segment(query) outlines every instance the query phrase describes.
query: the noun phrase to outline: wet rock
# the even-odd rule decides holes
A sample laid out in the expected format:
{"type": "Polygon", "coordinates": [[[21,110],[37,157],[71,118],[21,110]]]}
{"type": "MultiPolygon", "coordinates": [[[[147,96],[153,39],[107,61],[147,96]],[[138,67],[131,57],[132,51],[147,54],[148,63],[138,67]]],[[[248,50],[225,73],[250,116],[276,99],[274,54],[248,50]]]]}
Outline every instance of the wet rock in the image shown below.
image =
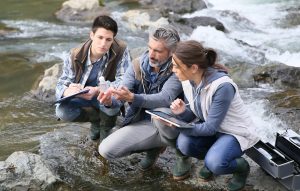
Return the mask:
{"type": "Polygon", "coordinates": [[[89,130],[88,123],[71,123],[63,125],[64,127],[48,133],[44,135],[40,138],[40,153],[42,157],[47,163],[60,177],[64,181],[66,185],[71,185],[71,189],[82,190],[107,190],[108,188],[112,188],[126,190],[140,190],[152,188],[165,188],[165,185],[173,185],[170,187],[162,190],[179,190],[183,187],[189,188],[190,191],[192,187],[188,185],[176,184],[178,183],[173,184],[169,174],[170,166],[174,163],[172,157],[169,157],[170,152],[166,152],[168,156],[162,156],[158,161],[158,165],[162,168],[156,168],[152,172],[144,173],[138,169],[137,164],[143,156],[143,154],[135,154],[108,162],[108,161],[99,156],[97,150],[98,142],[91,141],[88,137],[89,130]]]}
{"type": "Polygon", "coordinates": [[[280,88],[288,89],[292,88],[300,88],[300,68],[298,67],[289,66],[282,64],[278,64],[274,63],[276,64],[269,64],[264,66],[260,66],[256,68],[253,75],[254,79],[257,83],[270,83],[270,84],[280,88]]]}
{"type": "Polygon", "coordinates": [[[43,100],[47,102],[51,102],[55,101],[55,90],[57,82],[58,79],[61,74],[62,70],[62,64],[55,64],[50,68],[46,70],[45,71],[43,76],[36,89],[32,90],[32,95],[33,93],[34,97],[40,100],[43,100]]]}
{"type": "Polygon", "coordinates": [[[167,15],[171,12],[178,13],[178,14],[189,13],[194,11],[199,10],[206,8],[206,5],[204,1],[200,0],[191,0],[187,1],[183,0],[140,0],[141,4],[147,5],[151,5],[159,10],[163,15],[167,15]]]}
{"type": "Polygon", "coordinates": [[[0,22],[0,37],[3,36],[4,36],[10,33],[17,32],[20,30],[14,28],[8,27],[4,24],[0,22]]]}
{"type": "Polygon", "coordinates": [[[195,17],[187,19],[186,18],[187,24],[189,24],[193,29],[196,28],[198,26],[212,26],[216,28],[218,30],[225,32],[226,30],[224,26],[221,22],[214,18],[210,17],[206,17],[202,16],[203,17],[198,16],[200,17],[195,17]]]}
{"type": "Polygon", "coordinates": [[[8,157],[5,161],[0,161],[0,190],[44,190],[51,187],[56,183],[61,180],[51,171],[43,160],[39,155],[27,152],[19,151],[20,152],[15,152],[8,157]]]}
{"type": "Polygon", "coordinates": [[[232,28],[234,29],[236,28],[238,30],[243,29],[244,31],[248,30],[252,31],[256,30],[257,32],[261,32],[253,22],[245,17],[236,12],[235,12],[228,10],[220,10],[220,16],[224,17],[225,18],[229,18],[234,20],[235,26],[230,26],[235,28],[232,28]]]}
{"type": "Polygon", "coordinates": [[[104,7],[100,7],[99,2],[98,0],[87,0],[83,1],[79,0],[69,0],[65,2],[62,5],[61,9],[55,13],[56,17],[60,20],[71,23],[91,23],[94,19],[96,17],[101,14],[109,14],[108,10],[104,7]]]}
{"type": "Polygon", "coordinates": [[[267,98],[270,102],[270,108],[273,113],[282,120],[286,122],[288,126],[296,132],[300,133],[300,128],[299,130],[300,124],[300,89],[289,89],[291,90],[286,90],[274,93],[267,98]]]}
{"type": "MultiPolygon", "coordinates": [[[[79,126],[78,124],[72,124],[71,122],[69,127],[55,130],[42,136],[40,140],[40,153],[42,157],[52,169],[60,175],[62,179],[72,185],[77,185],[76,180],[80,179],[82,183],[83,182],[91,182],[92,184],[96,184],[100,182],[99,180],[102,176],[105,170],[103,162],[99,160],[96,148],[96,143],[87,139],[88,132],[88,128],[79,126]]],[[[84,126],[86,124],[81,124],[84,126]]]]}
{"type": "MultiPolygon", "coordinates": [[[[221,176],[216,176],[213,181],[205,182],[201,181],[198,177],[198,173],[204,162],[194,159],[192,161],[193,165],[190,178],[176,183],[172,178],[172,169],[175,163],[175,157],[174,150],[168,147],[166,151],[160,155],[154,168],[147,172],[142,172],[138,167],[138,162],[144,157],[144,153],[136,153],[129,156],[114,160],[108,161],[100,157],[97,151],[98,143],[92,141],[87,138],[89,130],[88,123],[70,123],[62,125],[64,127],[43,135],[40,139],[41,144],[40,149],[40,154],[53,171],[57,173],[60,177],[70,188],[64,190],[71,190],[76,188],[76,190],[106,190],[110,188],[125,190],[165,190],[169,191],[192,190],[226,190],[227,182],[231,177],[231,175],[221,176]]],[[[257,164],[247,157],[245,158],[250,162],[251,170],[245,189],[250,191],[255,190],[274,190],[281,191],[285,190],[282,185],[263,171],[257,164]]]]}
{"type": "Polygon", "coordinates": [[[199,26],[211,26],[217,29],[218,30],[225,32],[226,30],[224,26],[221,22],[214,18],[210,17],[199,16],[191,18],[184,18],[176,14],[170,14],[169,16],[169,20],[176,28],[179,32],[183,33],[188,34],[192,33],[193,30],[199,26]]]}
{"type": "Polygon", "coordinates": [[[124,25],[126,25],[126,29],[127,28],[133,31],[142,30],[146,30],[149,28],[162,25],[166,25],[169,24],[167,18],[162,17],[159,15],[155,16],[158,18],[155,20],[153,20],[153,17],[150,18],[150,14],[148,12],[137,10],[131,10],[122,14],[122,20],[124,21],[124,25]]]}
{"type": "Polygon", "coordinates": [[[240,88],[244,88],[255,87],[255,82],[253,79],[253,70],[254,70],[256,66],[247,63],[237,62],[227,62],[229,63],[225,63],[225,65],[229,70],[229,74],[230,76],[239,87],[240,88]]]}
{"type": "Polygon", "coordinates": [[[280,26],[286,28],[296,27],[300,25],[300,15],[299,10],[300,12],[300,7],[291,7],[293,8],[289,8],[283,11],[287,12],[287,14],[280,22],[280,26]]]}

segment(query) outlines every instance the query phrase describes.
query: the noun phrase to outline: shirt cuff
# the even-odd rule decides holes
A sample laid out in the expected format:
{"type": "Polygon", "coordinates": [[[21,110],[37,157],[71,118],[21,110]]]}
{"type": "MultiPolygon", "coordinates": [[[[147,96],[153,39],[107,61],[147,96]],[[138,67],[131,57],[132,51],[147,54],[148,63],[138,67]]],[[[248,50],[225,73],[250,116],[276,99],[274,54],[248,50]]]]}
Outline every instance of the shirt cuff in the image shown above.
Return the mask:
{"type": "Polygon", "coordinates": [[[142,95],[134,94],[134,98],[132,103],[131,106],[136,107],[141,107],[144,101],[144,97],[142,95]]]}

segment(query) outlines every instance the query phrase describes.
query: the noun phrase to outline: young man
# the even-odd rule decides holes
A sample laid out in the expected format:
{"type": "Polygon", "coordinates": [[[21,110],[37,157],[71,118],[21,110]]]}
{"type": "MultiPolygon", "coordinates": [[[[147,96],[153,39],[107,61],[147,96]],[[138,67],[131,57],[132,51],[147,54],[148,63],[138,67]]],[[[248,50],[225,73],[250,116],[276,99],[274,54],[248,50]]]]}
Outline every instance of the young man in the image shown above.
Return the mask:
{"type": "MultiPolygon", "coordinates": [[[[105,158],[110,160],[128,155],[137,152],[146,151],[146,157],[139,163],[139,167],[144,171],[150,169],[156,161],[159,155],[167,145],[175,147],[176,137],[177,139],[178,133],[171,132],[169,127],[162,129],[155,128],[151,122],[149,115],[145,113],[145,109],[152,109],[162,107],[169,107],[172,101],[182,92],[182,88],[180,82],[172,72],[172,66],[171,57],[176,45],[180,40],[177,31],[171,28],[162,27],[157,29],[149,35],[148,50],[137,60],[133,60],[133,65],[129,67],[124,76],[124,79],[121,87],[117,89],[110,89],[106,94],[100,93],[97,99],[103,104],[108,105],[112,108],[118,108],[124,102],[129,102],[129,107],[127,110],[124,122],[124,127],[116,131],[106,138],[99,146],[99,153],[105,158]]],[[[189,159],[177,151],[177,163],[173,170],[173,177],[176,179],[184,179],[189,175],[190,165],[189,159]]]]}
{"type": "Polygon", "coordinates": [[[57,105],[56,110],[56,115],[61,119],[65,121],[78,122],[91,122],[91,134],[90,136],[92,140],[103,139],[108,135],[109,131],[115,124],[118,113],[115,113],[113,116],[104,112],[105,107],[98,102],[96,98],[100,92],[99,86],[99,78],[103,76],[107,82],[109,86],[118,87],[129,64],[131,64],[130,58],[126,44],[122,41],[115,38],[118,31],[118,27],[116,22],[111,17],[102,15],[95,18],[89,35],[90,39],[85,42],[81,47],[72,49],[69,58],[64,61],[63,72],[57,83],[56,90],[56,98],[59,99],[63,97],[71,95],[78,92],[83,89],[89,89],[89,92],[78,96],[68,101],[63,102],[57,105]]]}

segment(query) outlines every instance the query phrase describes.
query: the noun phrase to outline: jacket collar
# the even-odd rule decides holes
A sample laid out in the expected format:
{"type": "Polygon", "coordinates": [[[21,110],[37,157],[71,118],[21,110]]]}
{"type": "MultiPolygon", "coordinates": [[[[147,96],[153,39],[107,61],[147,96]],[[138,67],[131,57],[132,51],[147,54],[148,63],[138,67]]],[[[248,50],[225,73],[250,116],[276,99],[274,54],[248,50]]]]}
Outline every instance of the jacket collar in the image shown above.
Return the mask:
{"type": "MultiPolygon", "coordinates": [[[[92,42],[92,40],[90,39],[86,41],[78,52],[75,57],[75,61],[77,61],[83,64],[84,64],[84,63],[88,58],[89,60],[90,53],[90,49],[92,42]]],[[[113,43],[109,50],[106,54],[108,55],[106,56],[110,56],[109,59],[109,61],[113,60],[116,56],[116,51],[115,49],[117,48],[115,44],[116,43],[113,43]]]]}

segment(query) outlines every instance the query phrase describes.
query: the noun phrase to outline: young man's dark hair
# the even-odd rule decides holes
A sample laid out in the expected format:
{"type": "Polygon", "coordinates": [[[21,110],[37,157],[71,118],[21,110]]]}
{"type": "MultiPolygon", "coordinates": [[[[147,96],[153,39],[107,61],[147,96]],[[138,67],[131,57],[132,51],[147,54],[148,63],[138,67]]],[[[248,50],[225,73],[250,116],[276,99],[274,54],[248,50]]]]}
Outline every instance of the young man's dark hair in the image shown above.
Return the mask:
{"type": "Polygon", "coordinates": [[[114,33],[114,37],[116,36],[118,31],[118,27],[116,21],[114,20],[110,17],[106,15],[101,15],[97,17],[96,17],[93,23],[92,27],[92,31],[95,33],[98,28],[106,28],[104,29],[109,30],[113,32],[114,33]]]}

